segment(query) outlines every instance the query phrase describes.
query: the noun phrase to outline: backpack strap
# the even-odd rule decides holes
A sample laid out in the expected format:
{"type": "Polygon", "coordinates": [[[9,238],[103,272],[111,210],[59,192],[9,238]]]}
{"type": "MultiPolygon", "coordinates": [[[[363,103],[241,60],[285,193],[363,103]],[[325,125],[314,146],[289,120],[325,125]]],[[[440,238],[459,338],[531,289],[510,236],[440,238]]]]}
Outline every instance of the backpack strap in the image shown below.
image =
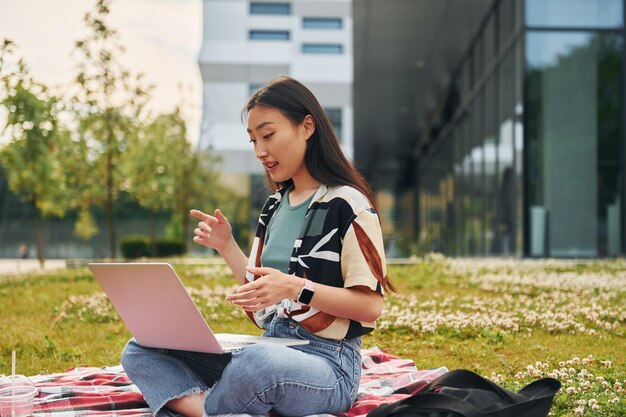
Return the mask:
{"type": "Polygon", "coordinates": [[[420,392],[397,402],[389,404],[384,404],[370,411],[366,417],[391,417],[395,415],[405,415],[401,413],[408,415],[429,415],[426,413],[438,412],[455,413],[460,417],[480,417],[480,410],[468,403],[448,395],[426,392],[420,392]]]}
{"type": "Polygon", "coordinates": [[[544,378],[537,380],[530,383],[524,387],[518,393],[529,398],[534,398],[553,397],[560,388],[562,384],[557,380],[553,378],[544,378]]]}

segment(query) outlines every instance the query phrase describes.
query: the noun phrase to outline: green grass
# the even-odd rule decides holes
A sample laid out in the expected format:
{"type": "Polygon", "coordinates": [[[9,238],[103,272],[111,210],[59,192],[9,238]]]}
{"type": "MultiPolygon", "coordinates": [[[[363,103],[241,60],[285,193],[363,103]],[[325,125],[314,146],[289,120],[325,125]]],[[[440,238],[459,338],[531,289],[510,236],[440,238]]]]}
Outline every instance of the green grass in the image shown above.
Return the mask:
{"type": "MultiPolygon", "coordinates": [[[[563,384],[552,411],[554,416],[621,416],[626,414],[626,309],[626,264],[624,260],[579,262],[571,261],[550,261],[456,260],[430,255],[410,266],[390,266],[389,274],[400,289],[399,294],[389,294],[377,331],[364,337],[364,347],[377,346],[390,353],[414,360],[418,368],[448,367],[473,370],[513,390],[519,390],[524,384],[543,376],[557,377],[563,384]]],[[[17,350],[17,372],[28,375],[64,371],[75,366],[98,366],[118,364],[120,353],[130,335],[87,269],[0,277],[0,373],[10,373],[11,350],[17,350]]],[[[201,265],[178,264],[174,266],[216,332],[260,332],[243,313],[224,301],[224,296],[234,288],[234,281],[223,264],[208,264],[201,265]]]]}

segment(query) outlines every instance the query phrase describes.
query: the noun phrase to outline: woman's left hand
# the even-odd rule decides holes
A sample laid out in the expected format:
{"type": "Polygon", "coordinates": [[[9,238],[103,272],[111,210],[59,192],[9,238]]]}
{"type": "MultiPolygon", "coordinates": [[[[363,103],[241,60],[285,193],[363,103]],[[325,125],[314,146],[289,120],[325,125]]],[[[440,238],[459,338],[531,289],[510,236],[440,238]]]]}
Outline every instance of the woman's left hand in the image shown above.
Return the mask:
{"type": "Polygon", "coordinates": [[[264,267],[246,267],[247,271],[256,276],[261,276],[254,281],[247,283],[237,288],[234,294],[228,295],[225,299],[235,304],[240,306],[246,311],[257,311],[273,305],[286,298],[295,298],[303,284],[302,278],[286,274],[277,269],[264,267]]]}

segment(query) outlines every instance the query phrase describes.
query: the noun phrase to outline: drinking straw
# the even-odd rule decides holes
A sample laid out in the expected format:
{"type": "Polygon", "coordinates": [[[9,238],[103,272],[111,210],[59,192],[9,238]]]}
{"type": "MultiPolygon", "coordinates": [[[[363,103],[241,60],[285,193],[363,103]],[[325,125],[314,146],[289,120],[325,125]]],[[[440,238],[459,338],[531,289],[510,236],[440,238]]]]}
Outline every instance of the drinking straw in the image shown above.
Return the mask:
{"type": "Polygon", "coordinates": [[[16,352],[14,349],[12,352],[12,382],[11,386],[12,408],[12,417],[15,417],[15,382],[16,376],[15,378],[16,372],[16,352]]]}

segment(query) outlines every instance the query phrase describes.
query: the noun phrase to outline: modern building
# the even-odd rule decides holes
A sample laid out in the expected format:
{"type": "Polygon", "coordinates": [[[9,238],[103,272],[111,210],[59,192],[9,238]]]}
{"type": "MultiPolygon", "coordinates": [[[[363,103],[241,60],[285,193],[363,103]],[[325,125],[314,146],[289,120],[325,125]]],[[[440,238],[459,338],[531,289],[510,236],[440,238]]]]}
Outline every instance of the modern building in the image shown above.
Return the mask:
{"type": "Polygon", "coordinates": [[[204,0],[204,35],[199,61],[203,82],[203,115],[199,145],[200,149],[210,149],[222,158],[222,173],[234,175],[260,174],[263,168],[256,160],[241,118],[241,111],[249,96],[265,83],[280,75],[292,76],[307,84],[317,96],[333,123],[347,155],[353,157],[353,115],[352,92],[353,87],[352,0],[265,0],[261,1],[239,0],[204,0]]]}
{"type": "Polygon", "coordinates": [[[355,47],[354,111],[355,115],[355,160],[381,195],[388,198],[383,213],[391,227],[390,238],[399,249],[414,245],[456,256],[514,255],[536,257],[601,257],[625,254],[626,140],[624,25],[626,9],[623,0],[385,0],[354,1],[355,47]]]}

